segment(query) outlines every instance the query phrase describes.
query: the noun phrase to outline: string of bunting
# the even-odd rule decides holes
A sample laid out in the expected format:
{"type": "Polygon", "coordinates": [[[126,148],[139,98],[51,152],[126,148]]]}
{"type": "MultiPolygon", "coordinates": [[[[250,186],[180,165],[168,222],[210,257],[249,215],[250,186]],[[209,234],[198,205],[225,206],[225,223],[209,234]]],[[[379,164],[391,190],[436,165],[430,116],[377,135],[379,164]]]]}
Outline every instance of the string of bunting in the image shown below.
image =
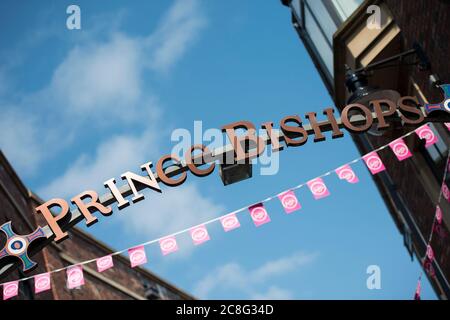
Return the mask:
{"type": "MultiPolygon", "coordinates": [[[[67,284],[68,289],[78,288],[84,285],[83,265],[95,262],[99,273],[114,267],[113,256],[127,252],[132,268],[142,265],[148,262],[145,250],[145,246],[155,243],[159,243],[162,254],[166,255],[179,250],[175,236],[188,232],[195,246],[200,245],[210,239],[206,226],[219,220],[224,230],[228,232],[240,227],[240,223],[236,215],[241,212],[248,211],[255,226],[258,227],[271,221],[270,216],[263,204],[274,199],[278,199],[283,207],[286,214],[290,214],[302,208],[294,191],[306,185],[316,200],[328,197],[330,193],[323,179],[334,172],[339,178],[353,184],[360,181],[350,166],[363,159],[370,172],[374,175],[385,170],[385,167],[377,152],[389,147],[400,161],[410,158],[412,154],[403,139],[415,132],[419,138],[425,140],[425,146],[428,147],[436,143],[438,139],[427,124],[405,134],[389,143],[378,148],[341,166],[334,170],[329,171],[305,183],[301,184],[248,206],[243,207],[234,211],[186,229],[156,239],[150,240],[139,245],[111,253],[103,257],[91,259],[44,273],[1,284],[3,288],[3,299],[6,300],[18,295],[19,287],[19,282],[34,279],[34,289],[37,294],[51,289],[51,274],[66,270],[67,284]]],[[[450,123],[446,123],[446,126],[450,132],[450,123]]]]}
{"type": "MultiPolygon", "coordinates": [[[[432,240],[435,233],[441,237],[445,237],[445,231],[442,226],[442,209],[440,208],[440,204],[443,197],[450,204],[450,192],[449,188],[446,184],[447,175],[450,171],[450,149],[447,155],[442,182],[440,190],[435,209],[435,213],[432,224],[431,229],[427,243],[426,250],[423,256],[420,260],[423,264],[423,268],[431,277],[435,277],[435,271],[432,265],[435,258],[435,255],[431,245],[432,240]]],[[[421,300],[421,281],[423,274],[423,270],[421,270],[417,283],[416,290],[414,296],[414,300],[421,300]]],[[[446,127],[450,130],[450,126],[446,127]]]]}

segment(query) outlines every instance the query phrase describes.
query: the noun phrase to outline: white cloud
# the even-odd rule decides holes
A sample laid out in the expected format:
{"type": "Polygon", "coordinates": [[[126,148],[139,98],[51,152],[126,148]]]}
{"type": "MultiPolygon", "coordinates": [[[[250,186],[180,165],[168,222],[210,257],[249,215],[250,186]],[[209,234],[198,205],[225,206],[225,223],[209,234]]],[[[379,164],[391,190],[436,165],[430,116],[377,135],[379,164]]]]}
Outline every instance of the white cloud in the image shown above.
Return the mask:
{"type": "Polygon", "coordinates": [[[283,275],[313,262],[319,256],[315,253],[311,254],[306,254],[301,252],[297,252],[289,256],[280,258],[276,260],[270,261],[255,269],[251,270],[247,270],[236,263],[229,263],[219,267],[199,281],[194,290],[195,294],[202,298],[207,298],[209,294],[217,289],[239,291],[253,299],[286,299],[291,298],[291,293],[288,291],[275,286],[271,286],[263,293],[258,292],[257,287],[266,283],[273,277],[283,275]]]}
{"type": "Polygon", "coordinates": [[[247,291],[248,281],[246,278],[246,273],[239,264],[232,262],[234,263],[229,263],[217,268],[198,282],[194,289],[195,295],[201,298],[207,298],[210,293],[215,289],[220,286],[226,289],[238,289],[242,291],[247,291]]]}
{"type": "MultiPolygon", "coordinates": [[[[93,189],[101,193],[106,190],[101,183],[114,176],[119,184],[123,183],[119,175],[128,170],[140,173],[139,166],[145,162],[157,159],[161,154],[158,149],[160,144],[155,138],[159,136],[162,129],[155,116],[161,110],[143,80],[143,73],[149,70],[166,73],[181,58],[198,34],[205,21],[197,0],[176,0],[154,31],[145,37],[130,37],[115,31],[107,42],[92,42],[92,38],[87,37],[88,42],[72,49],[55,71],[49,86],[33,98],[43,101],[64,118],[72,118],[87,132],[94,126],[102,125],[102,121],[107,121],[114,125],[135,124],[148,128],[138,134],[115,135],[98,145],[94,153],[90,154],[84,153],[74,160],[66,171],[47,185],[41,187],[38,192],[43,198],[60,197],[70,198],[86,189],[93,189]],[[86,120],[92,121],[86,126],[86,120]]],[[[135,235],[158,236],[197,224],[224,211],[223,207],[204,197],[197,186],[188,182],[177,188],[163,188],[162,195],[153,191],[144,192],[147,199],[141,203],[134,204],[116,215],[124,229],[135,235]]]]}
{"type": "Polygon", "coordinates": [[[72,49],[54,72],[50,85],[43,92],[44,99],[52,101],[51,106],[61,109],[63,113],[89,119],[99,116],[103,119],[128,120],[140,120],[144,106],[141,101],[149,95],[149,88],[143,89],[144,85],[142,75],[147,68],[158,71],[167,72],[183,55],[197,37],[205,22],[202,12],[197,0],[177,0],[169,9],[155,30],[146,37],[132,37],[116,32],[110,35],[109,41],[103,42],[96,42],[89,38],[87,43],[79,45],[72,49]]]}
{"type": "MultiPolygon", "coordinates": [[[[144,71],[168,71],[183,55],[198,35],[205,21],[202,11],[197,0],[176,0],[154,31],[143,37],[132,37],[118,32],[117,28],[113,28],[110,35],[101,35],[108,40],[100,42],[89,36],[84,37],[76,47],[72,48],[54,71],[49,83],[37,92],[23,94],[20,102],[15,104],[15,109],[2,105],[1,128],[9,128],[8,132],[0,137],[0,148],[6,152],[13,165],[18,165],[21,174],[31,174],[43,161],[44,150],[52,150],[51,137],[61,138],[56,142],[61,150],[69,146],[70,136],[76,136],[79,141],[81,137],[95,136],[99,129],[106,130],[119,126],[132,129],[153,126],[158,131],[158,125],[154,116],[162,112],[155,102],[157,98],[143,78],[144,71]],[[16,110],[28,110],[22,113],[16,110]]],[[[57,188],[58,182],[72,191],[74,187],[68,181],[92,181],[98,168],[88,165],[93,157],[86,155],[75,162],[74,166],[48,186],[42,189],[45,192],[54,192],[57,188]],[[91,172],[81,169],[87,166],[91,172]]],[[[112,171],[120,163],[131,162],[128,155],[123,153],[118,156],[124,159],[105,159],[102,163],[111,162],[107,165],[112,171]]],[[[128,143],[127,147],[132,147],[143,158],[142,151],[135,145],[128,143]]],[[[47,155],[49,162],[59,153],[54,152],[47,155]]],[[[98,150],[107,154],[106,147],[98,150]]],[[[6,90],[0,86],[0,94],[6,90]]]]}
{"type": "Polygon", "coordinates": [[[151,157],[158,153],[158,150],[154,147],[158,145],[155,140],[156,134],[151,130],[147,130],[141,136],[131,135],[118,135],[112,137],[98,146],[94,155],[82,154],[72,163],[66,172],[46,186],[42,187],[38,192],[43,198],[60,197],[72,197],[86,189],[103,189],[103,182],[113,177],[117,177],[125,171],[131,170],[136,167],[135,172],[140,173],[139,166],[145,162],[150,161],[151,157]]]}
{"type": "Polygon", "coordinates": [[[110,41],[103,43],[90,44],[72,49],[64,60],[56,69],[47,92],[48,96],[55,98],[55,107],[65,108],[61,111],[89,118],[99,113],[108,118],[112,114],[117,117],[126,117],[130,113],[135,114],[137,107],[138,100],[141,96],[141,80],[140,53],[138,41],[120,34],[116,34],[111,37],[110,41]]]}
{"type": "MultiPolygon", "coordinates": [[[[160,237],[198,224],[206,220],[217,216],[224,213],[225,208],[221,204],[217,204],[211,199],[204,197],[195,183],[184,182],[186,184],[175,188],[163,188],[161,194],[152,191],[145,193],[146,198],[141,205],[135,204],[120,215],[122,223],[127,231],[136,235],[160,237]]],[[[193,177],[191,175],[188,179],[193,177]]]]}
{"type": "Polygon", "coordinates": [[[254,281],[263,281],[268,278],[281,274],[288,272],[296,268],[297,267],[305,265],[311,262],[316,258],[315,254],[306,255],[303,253],[299,252],[289,256],[285,257],[275,260],[266,262],[266,263],[254,271],[251,276],[254,281]]]}
{"type": "MultiPolygon", "coordinates": [[[[159,138],[163,129],[158,120],[161,109],[157,97],[144,79],[145,72],[166,73],[173,68],[198,36],[206,21],[198,0],[176,0],[153,31],[142,37],[126,35],[114,27],[110,33],[101,35],[102,41],[97,40],[99,35],[95,29],[91,35],[81,37],[75,47],[71,48],[52,73],[49,83],[37,92],[24,94],[15,108],[5,107],[0,122],[0,128],[7,128],[0,138],[0,146],[7,154],[13,165],[19,168],[20,173],[27,174],[39,167],[45,159],[50,165],[55,159],[54,154],[60,155],[74,141],[69,139],[73,135],[80,146],[86,143],[95,151],[88,152],[82,149],[79,155],[68,164],[66,170],[47,184],[40,187],[36,192],[44,199],[59,197],[68,199],[87,189],[94,189],[100,194],[106,191],[102,183],[113,177],[121,184],[120,174],[129,170],[140,173],[140,165],[148,161],[155,160],[161,155],[159,138]],[[100,131],[103,137],[108,132],[109,137],[102,141],[92,141],[100,131]],[[122,134],[113,129],[119,126],[124,133],[128,128],[130,133],[122,134]],[[59,152],[53,152],[53,144],[59,146],[59,152]],[[20,112],[15,110],[33,110],[20,112]]],[[[177,188],[163,188],[162,195],[151,190],[144,191],[147,199],[141,203],[134,204],[125,210],[116,214],[112,219],[118,219],[126,230],[135,235],[158,236],[197,224],[224,211],[223,207],[204,197],[197,186],[188,182],[177,188]]],[[[184,254],[190,250],[183,250],[184,254]]]]}
{"type": "Polygon", "coordinates": [[[48,129],[45,133],[41,133],[42,123],[35,115],[24,112],[18,107],[5,107],[1,106],[0,128],[2,129],[0,136],[0,149],[16,169],[19,172],[25,174],[32,174],[38,167],[41,163],[48,155],[50,151],[43,146],[53,144],[52,152],[58,151],[58,141],[62,142],[70,137],[59,137],[54,130],[48,129]]]}
{"type": "Polygon", "coordinates": [[[291,291],[280,288],[275,286],[270,286],[267,291],[262,293],[256,293],[251,296],[251,299],[258,300],[288,300],[293,299],[293,294],[291,291]]]}
{"type": "Polygon", "coordinates": [[[27,172],[33,170],[40,161],[43,156],[43,151],[34,142],[34,137],[38,134],[34,119],[25,117],[17,112],[11,110],[7,110],[2,112],[2,116],[0,118],[0,128],[2,128],[2,132],[0,135],[0,143],[1,149],[5,154],[19,170],[27,172]]]}
{"type": "MultiPolygon", "coordinates": [[[[64,174],[54,180],[48,185],[40,189],[38,193],[45,199],[55,197],[64,197],[68,199],[87,189],[94,189],[100,194],[107,191],[101,183],[114,177],[119,185],[126,183],[120,179],[120,174],[130,170],[137,173],[143,174],[140,170],[140,165],[153,159],[155,166],[159,150],[153,148],[159,144],[155,140],[156,134],[150,130],[146,130],[141,136],[123,135],[113,137],[99,146],[93,156],[83,154],[76,160],[64,174]]],[[[152,236],[159,237],[200,223],[206,219],[214,217],[224,212],[224,207],[203,196],[196,185],[187,181],[184,185],[174,188],[165,187],[161,184],[163,192],[159,193],[152,190],[143,191],[146,199],[140,203],[133,204],[121,212],[117,212],[117,216],[125,230],[132,234],[147,237],[152,236]]],[[[188,179],[192,179],[193,175],[189,175],[188,179]]]]}
{"type": "Polygon", "coordinates": [[[206,20],[199,5],[199,1],[195,0],[177,0],[161,21],[156,31],[146,41],[146,46],[153,51],[149,66],[157,71],[166,72],[177,62],[187,49],[197,37],[200,31],[206,24],[206,20]]]}
{"type": "Polygon", "coordinates": [[[58,154],[58,151],[68,146],[71,141],[70,136],[93,135],[96,129],[104,127],[106,122],[110,121],[109,128],[121,123],[140,120],[146,118],[150,123],[153,119],[150,114],[159,112],[152,96],[141,94],[142,82],[140,78],[139,55],[134,40],[115,34],[109,42],[73,48],[64,60],[55,70],[50,84],[41,91],[24,95],[21,100],[13,105],[5,104],[1,106],[2,113],[0,124],[3,132],[0,138],[0,146],[20,174],[28,175],[32,173],[41,165],[43,160],[58,154]],[[86,126],[86,120],[91,122],[86,126]]]}

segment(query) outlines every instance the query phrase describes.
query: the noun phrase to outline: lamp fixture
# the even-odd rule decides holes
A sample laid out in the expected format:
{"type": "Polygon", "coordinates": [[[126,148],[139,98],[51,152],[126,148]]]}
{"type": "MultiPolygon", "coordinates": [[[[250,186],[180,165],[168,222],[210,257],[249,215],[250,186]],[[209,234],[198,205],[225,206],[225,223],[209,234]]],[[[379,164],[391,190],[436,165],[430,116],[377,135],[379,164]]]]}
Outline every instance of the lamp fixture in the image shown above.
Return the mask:
{"type": "MultiPolygon", "coordinates": [[[[393,101],[397,101],[401,95],[397,91],[393,90],[381,89],[377,87],[370,86],[368,83],[368,77],[370,73],[376,70],[403,65],[417,65],[420,70],[429,70],[430,64],[428,59],[422,48],[419,44],[415,43],[412,49],[403,52],[388,58],[375,62],[364,67],[359,68],[353,71],[348,65],[345,65],[346,70],[345,77],[345,84],[351,96],[346,100],[347,104],[358,103],[363,105],[371,109],[370,101],[382,99],[387,99],[393,101]],[[418,59],[414,62],[406,63],[405,58],[413,55],[416,55],[418,59]]],[[[381,136],[384,132],[377,130],[376,126],[374,126],[367,132],[370,134],[376,136],[381,136]]]]}

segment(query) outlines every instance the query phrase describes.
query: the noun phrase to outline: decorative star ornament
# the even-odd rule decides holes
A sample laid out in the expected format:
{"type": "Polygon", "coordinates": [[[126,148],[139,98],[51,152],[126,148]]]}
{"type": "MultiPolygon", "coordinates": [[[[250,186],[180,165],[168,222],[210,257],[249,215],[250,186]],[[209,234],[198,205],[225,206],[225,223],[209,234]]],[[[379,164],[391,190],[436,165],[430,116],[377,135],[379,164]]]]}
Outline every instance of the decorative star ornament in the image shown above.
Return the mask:
{"type": "Polygon", "coordinates": [[[428,115],[433,112],[438,110],[443,111],[450,113],[450,84],[445,84],[441,85],[438,85],[442,91],[444,96],[444,100],[440,103],[434,104],[425,104],[425,110],[427,115],[428,115]]]}
{"type": "Polygon", "coordinates": [[[28,248],[31,243],[37,239],[46,237],[41,227],[39,227],[33,232],[27,235],[19,235],[15,233],[12,229],[11,225],[11,221],[9,221],[0,226],[0,231],[6,235],[6,242],[4,246],[0,251],[0,259],[10,256],[18,257],[21,261],[23,266],[23,271],[28,271],[35,267],[37,263],[30,259],[28,255],[28,248]]]}

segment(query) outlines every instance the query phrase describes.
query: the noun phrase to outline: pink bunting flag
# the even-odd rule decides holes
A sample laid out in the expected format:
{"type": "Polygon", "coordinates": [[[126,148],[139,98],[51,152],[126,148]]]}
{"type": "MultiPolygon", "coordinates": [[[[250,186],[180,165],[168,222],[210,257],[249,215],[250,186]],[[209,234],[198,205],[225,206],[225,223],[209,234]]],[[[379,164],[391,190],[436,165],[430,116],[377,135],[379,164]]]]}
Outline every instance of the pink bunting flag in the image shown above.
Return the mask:
{"type": "Polygon", "coordinates": [[[335,171],[339,178],[339,179],[344,180],[345,180],[350,183],[354,184],[359,182],[359,180],[358,178],[352,169],[349,165],[345,165],[335,170],[335,171]]]}
{"type": "Polygon", "coordinates": [[[399,161],[402,161],[412,156],[412,154],[409,149],[408,147],[402,138],[397,139],[392,142],[389,145],[391,149],[396,156],[399,161]]]}
{"type": "Polygon", "coordinates": [[[128,250],[129,258],[131,263],[131,267],[133,268],[140,265],[147,263],[147,259],[144,246],[137,246],[139,247],[135,247],[128,250]]]}
{"type": "Polygon", "coordinates": [[[417,284],[414,298],[416,300],[421,300],[421,283],[420,279],[419,279],[417,284]]]}
{"type": "Polygon", "coordinates": [[[330,195],[330,193],[322,179],[323,178],[315,178],[317,179],[310,180],[307,184],[311,192],[316,200],[318,200],[326,197],[330,195]]]}
{"type": "Polygon", "coordinates": [[[271,220],[265,208],[262,203],[259,203],[248,208],[250,212],[251,217],[256,227],[258,227],[271,221],[271,220]]]}
{"type": "Polygon", "coordinates": [[[370,153],[362,157],[370,171],[373,175],[383,171],[385,170],[385,167],[381,159],[378,155],[377,152],[370,152],[370,153]]]}
{"type": "Polygon", "coordinates": [[[178,247],[177,242],[174,236],[170,236],[159,240],[159,243],[162,254],[165,255],[169,254],[178,250],[178,247]]]}
{"type": "Polygon", "coordinates": [[[209,240],[210,240],[210,238],[207,230],[204,224],[190,229],[190,235],[195,245],[199,245],[209,240]]]}
{"type": "Polygon", "coordinates": [[[234,213],[226,215],[222,217],[221,217],[220,221],[225,232],[227,232],[235,229],[240,227],[240,225],[239,221],[234,213]]]}
{"type": "Polygon", "coordinates": [[[434,254],[432,247],[428,244],[426,249],[426,253],[423,262],[423,266],[424,270],[428,273],[430,277],[434,277],[435,275],[435,271],[433,266],[434,254]]]}
{"type": "Polygon", "coordinates": [[[44,273],[42,274],[37,275],[34,277],[34,281],[35,293],[37,294],[46,291],[50,290],[51,286],[51,282],[50,273],[44,273]]]}
{"type": "Polygon", "coordinates": [[[442,211],[438,204],[436,207],[435,216],[436,223],[433,224],[433,232],[437,234],[440,238],[444,239],[447,238],[448,234],[445,227],[442,224],[442,211]]]}
{"type": "Polygon", "coordinates": [[[278,195],[278,197],[286,213],[289,214],[297,210],[301,209],[301,205],[298,200],[295,194],[295,193],[291,190],[278,195]]]}
{"type": "Polygon", "coordinates": [[[450,131],[450,122],[446,123],[443,124],[446,126],[449,131],[450,131]]]}
{"type": "Polygon", "coordinates": [[[76,265],[71,267],[67,269],[67,285],[68,289],[72,289],[77,288],[85,284],[84,278],[83,271],[82,267],[80,265],[76,265]]]}
{"type": "Polygon", "coordinates": [[[450,202],[450,191],[448,187],[445,182],[442,185],[441,191],[444,198],[445,199],[449,202],[450,202]]]}
{"type": "Polygon", "coordinates": [[[434,253],[432,247],[429,245],[427,245],[426,256],[430,261],[433,261],[434,257],[434,253]]]}
{"type": "Polygon", "coordinates": [[[7,300],[18,295],[19,286],[19,282],[17,281],[13,281],[11,282],[10,282],[3,284],[3,300],[7,300]]]}
{"type": "Polygon", "coordinates": [[[111,255],[106,255],[108,256],[105,256],[96,260],[97,270],[100,273],[113,267],[114,267],[113,259],[111,255]]]}
{"type": "Polygon", "coordinates": [[[421,127],[416,129],[415,131],[419,138],[421,139],[425,139],[425,147],[427,148],[434,144],[438,141],[438,138],[437,137],[429,126],[430,125],[425,125],[421,127]]]}
{"type": "Polygon", "coordinates": [[[436,220],[438,223],[439,224],[443,223],[442,222],[442,211],[438,204],[436,207],[436,209],[435,216],[436,220]]]}
{"type": "Polygon", "coordinates": [[[423,261],[423,267],[425,271],[430,277],[434,277],[435,275],[435,271],[433,265],[433,260],[430,260],[428,257],[428,251],[426,256],[424,260],[423,261]]]}

